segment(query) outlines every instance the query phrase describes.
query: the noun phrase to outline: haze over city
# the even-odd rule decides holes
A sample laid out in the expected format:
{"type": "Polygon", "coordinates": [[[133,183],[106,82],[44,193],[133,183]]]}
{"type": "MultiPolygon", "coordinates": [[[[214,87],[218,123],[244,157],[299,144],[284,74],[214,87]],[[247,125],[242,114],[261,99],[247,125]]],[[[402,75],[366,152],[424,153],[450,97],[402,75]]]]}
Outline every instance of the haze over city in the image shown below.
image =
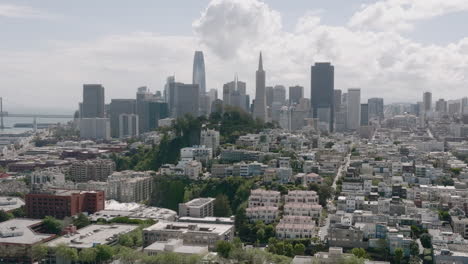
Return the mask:
{"type": "Polygon", "coordinates": [[[152,91],[162,91],[167,77],[174,74],[179,82],[191,83],[193,54],[194,50],[204,50],[207,90],[214,88],[221,92],[223,84],[233,80],[235,75],[247,83],[247,92],[252,100],[255,96],[255,74],[259,51],[263,51],[267,85],[300,85],[305,87],[305,97],[310,97],[310,66],[316,62],[329,61],[335,66],[335,89],[361,88],[363,101],[376,96],[385,98],[386,103],[419,101],[424,91],[432,91],[434,98],[455,99],[466,90],[468,65],[468,39],[463,25],[468,24],[468,1],[387,0],[383,1],[296,1],[292,3],[280,0],[144,1],[133,2],[123,1],[81,1],[73,3],[49,0],[45,1],[0,1],[0,22],[3,34],[0,46],[2,61],[0,68],[0,89],[6,109],[12,112],[52,112],[71,113],[76,110],[81,99],[83,83],[101,83],[106,89],[106,103],[112,98],[133,98],[137,87],[146,86],[152,91]]]}

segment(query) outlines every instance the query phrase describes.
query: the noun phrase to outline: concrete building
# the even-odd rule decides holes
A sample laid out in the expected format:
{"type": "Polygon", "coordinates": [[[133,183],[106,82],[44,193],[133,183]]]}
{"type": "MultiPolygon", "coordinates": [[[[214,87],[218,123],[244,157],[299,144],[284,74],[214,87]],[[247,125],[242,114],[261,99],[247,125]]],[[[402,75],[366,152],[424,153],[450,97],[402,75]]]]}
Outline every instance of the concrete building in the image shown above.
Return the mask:
{"type": "Polygon", "coordinates": [[[273,103],[278,103],[281,105],[285,105],[286,103],[286,88],[282,85],[275,85],[273,89],[273,103]]]}
{"type": "Polygon", "coordinates": [[[184,245],[184,241],[181,239],[170,239],[167,241],[157,241],[148,246],[143,249],[143,252],[147,253],[148,255],[152,256],[156,255],[160,253],[164,253],[168,252],[185,255],[197,255],[201,256],[205,255],[209,253],[208,246],[184,245]]]}
{"type": "Polygon", "coordinates": [[[310,203],[317,204],[318,202],[318,196],[316,192],[314,191],[294,190],[293,191],[289,191],[284,200],[285,200],[286,203],[310,203]]]}
{"type": "Polygon", "coordinates": [[[182,117],[188,114],[198,118],[199,114],[199,88],[197,84],[187,84],[176,82],[170,84],[170,100],[169,104],[170,114],[171,117],[176,118],[182,117]]]}
{"type": "Polygon", "coordinates": [[[213,158],[213,149],[202,145],[200,146],[196,146],[183,148],[180,150],[180,154],[181,160],[186,161],[196,160],[202,162],[207,162],[213,158]]]}
{"type": "Polygon", "coordinates": [[[186,203],[180,203],[179,206],[179,217],[195,217],[200,218],[213,216],[214,204],[215,198],[198,198],[190,201],[186,203]]]}
{"type": "Polygon", "coordinates": [[[452,217],[452,220],[453,232],[456,233],[460,234],[463,238],[468,239],[468,218],[456,217],[452,217]]]}
{"type": "Polygon", "coordinates": [[[234,81],[227,83],[223,85],[223,100],[224,106],[230,106],[238,108],[250,113],[249,108],[250,100],[246,92],[246,83],[238,80],[238,77],[236,76],[234,81]]]}
{"type": "Polygon", "coordinates": [[[192,160],[190,161],[183,162],[180,164],[182,164],[184,172],[184,175],[188,177],[189,179],[194,180],[199,180],[200,178],[200,174],[202,173],[202,169],[203,167],[200,161],[192,160]]]}
{"type": "Polygon", "coordinates": [[[25,203],[21,198],[17,197],[8,197],[2,196],[4,197],[0,197],[0,211],[9,212],[19,208],[25,205],[25,203]]]}
{"type": "Polygon", "coordinates": [[[104,204],[105,198],[104,191],[83,191],[75,190],[53,189],[46,190],[35,191],[26,195],[25,199],[27,216],[31,218],[41,219],[47,216],[52,216],[59,219],[74,216],[80,213],[94,213],[103,209],[104,209],[104,204]]]}
{"type": "Polygon", "coordinates": [[[119,138],[128,138],[135,137],[139,135],[139,119],[138,115],[132,114],[120,114],[119,117],[119,138]]]}
{"type": "Polygon", "coordinates": [[[383,120],[384,116],[384,99],[382,98],[372,98],[368,99],[368,107],[369,119],[378,118],[379,120],[383,120]]]}
{"type": "Polygon", "coordinates": [[[62,170],[58,169],[50,168],[51,169],[36,170],[31,173],[30,177],[31,183],[32,185],[39,184],[61,184],[65,183],[65,175],[60,171],[62,170]]]}
{"type": "Polygon", "coordinates": [[[114,139],[115,138],[119,137],[119,118],[121,114],[135,114],[136,112],[136,100],[134,99],[112,99],[110,105],[109,117],[110,116],[111,135],[114,139]]]}
{"type": "Polygon", "coordinates": [[[246,208],[246,215],[248,219],[252,222],[261,221],[267,224],[275,222],[279,215],[279,211],[278,207],[272,206],[259,206],[257,207],[252,207],[246,208]]]}
{"type": "Polygon", "coordinates": [[[37,260],[32,259],[32,247],[46,242],[54,238],[56,236],[52,234],[44,234],[39,232],[42,227],[42,220],[37,220],[20,218],[16,218],[0,223],[0,263],[32,263],[37,260]]]}
{"type": "Polygon", "coordinates": [[[424,92],[423,97],[423,112],[425,113],[429,113],[432,109],[432,93],[430,92],[424,92]]]}
{"type": "Polygon", "coordinates": [[[234,225],[216,224],[208,224],[185,222],[174,222],[160,221],[157,223],[147,228],[143,229],[143,236],[144,246],[148,246],[157,241],[167,241],[174,238],[181,239],[185,245],[208,246],[209,249],[214,249],[217,241],[232,241],[234,236],[234,225]]]}
{"type": "Polygon", "coordinates": [[[203,145],[207,147],[207,148],[211,148],[214,154],[219,147],[220,143],[220,135],[218,131],[209,129],[205,129],[201,131],[200,140],[200,145],[203,145]]]}
{"type": "Polygon", "coordinates": [[[313,238],[315,231],[315,221],[311,217],[303,216],[294,216],[288,215],[290,216],[284,216],[276,227],[276,236],[280,239],[302,239],[313,238]]]}
{"type": "Polygon", "coordinates": [[[334,67],[329,63],[315,63],[311,68],[311,103],[313,114],[313,118],[319,118],[319,121],[323,122],[328,123],[328,130],[333,132],[334,119],[334,67]]]}
{"type": "Polygon", "coordinates": [[[91,180],[96,181],[106,181],[109,175],[113,173],[116,167],[115,162],[111,160],[99,159],[94,160],[90,160],[78,161],[73,162],[70,168],[70,176],[73,181],[78,182],[86,182],[91,180]]]}
{"type": "Polygon", "coordinates": [[[299,104],[301,99],[304,98],[304,87],[300,86],[292,86],[290,87],[289,88],[289,103],[290,105],[299,104]]]}
{"type": "Polygon", "coordinates": [[[251,191],[248,202],[248,206],[249,208],[256,207],[263,207],[267,206],[278,207],[280,202],[281,202],[281,195],[279,191],[275,191],[260,189],[256,189],[251,191]]]}
{"type": "Polygon", "coordinates": [[[265,81],[266,83],[265,76],[265,72],[263,69],[262,54],[260,53],[258,69],[256,72],[256,94],[254,106],[254,110],[253,114],[254,118],[257,118],[266,122],[268,121],[267,109],[266,100],[265,81]]]}
{"type": "Polygon", "coordinates": [[[83,84],[83,95],[82,110],[80,116],[82,118],[105,118],[105,106],[104,87],[100,84],[83,84]]]}
{"type": "Polygon", "coordinates": [[[151,197],[152,190],[153,184],[153,179],[152,175],[148,172],[124,171],[119,172],[114,172],[107,180],[107,184],[106,195],[107,199],[113,199],[120,202],[141,202],[148,201],[151,197]]]}
{"type": "Polygon", "coordinates": [[[360,127],[361,107],[361,92],[359,88],[351,88],[353,89],[348,89],[347,98],[347,129],[352,130],[356,130],[360,127]]]}
{"type": "Polygon", "coordinates": [[[84,139],[101,140],[109,140],[111,137],[110,124],[110,120],[107,118],[81,118],[79,124],[80,138],[84,139]]]}
{"type": "Polygon", "coordinates": [[[369,117],[368,104],[361,104],[360,115],[360,126],[368,126],[369,124],[369,117]]]}

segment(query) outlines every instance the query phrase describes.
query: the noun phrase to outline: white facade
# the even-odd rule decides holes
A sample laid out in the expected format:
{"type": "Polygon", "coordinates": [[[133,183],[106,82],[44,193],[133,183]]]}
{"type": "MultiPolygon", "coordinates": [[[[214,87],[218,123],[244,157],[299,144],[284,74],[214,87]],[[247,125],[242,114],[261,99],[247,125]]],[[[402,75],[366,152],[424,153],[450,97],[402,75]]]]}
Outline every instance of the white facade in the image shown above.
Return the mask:
{"type": "Polygon", "coordinates": [[[351,130],[357,130],[360,126],[360,119],[361,109],[360,111],[361,103],[361,92],[359,88],[355,88],[353,89],[348,89],[347,102],[347,128],[351,130]]]}
{"type": "Polygon", "coordinates": [[[139,119],[138,115],[132,114],[123,114],[119,115],[119,137],[122,138],[130,137],[134,137],[139,135],[139,119]]]}
{"type": "Polygon", "coordinates": [[[80,121],[80,126],[79,124],[80,132],[80,136],[81,138],[98,140],[108,140],[111,138],[110,135],[110,120],[107,118],[82,118],[80,121]]]}
{"type": "Polygon", "coordinates": [[[206,130],[202,130],[201,133],[200,144],[206,146],[207,148],[211,148],[214,153],[218,148],[220,143],[220,136],[219,132],[215,130],[208,129],[206,130]]]}

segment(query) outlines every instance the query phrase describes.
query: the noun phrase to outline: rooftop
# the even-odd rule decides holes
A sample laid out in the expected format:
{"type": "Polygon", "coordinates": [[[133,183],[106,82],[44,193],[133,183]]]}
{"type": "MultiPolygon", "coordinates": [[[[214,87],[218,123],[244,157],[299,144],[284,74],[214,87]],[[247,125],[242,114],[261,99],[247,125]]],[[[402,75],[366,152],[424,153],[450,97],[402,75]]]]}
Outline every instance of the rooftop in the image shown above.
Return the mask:
{"type": "Polygon", "coordinates": [[[51,238],[55,235],[49,234],[42,234],[34,232],[30,227],[41,224],[42,222],[41,220],[25,219],[12,219],[7,221],[0,223],[0,244],[4,243],[15,244],[27,244],[31,245],[51,238]]]}
{"type": "Polygon", "coordinates": [[[24,205],[25,205],[25,203],[21,198],[17,197],[0,197],[0,210],[6,211],[6,212],[19,208],[24,205]]]}
{"type": "Polygon", "coordinates": [[[121,224],[105,225],[100,225],[94,224],[78,230],[75,234],[65,235],[50,242],[48,244],[49,247],[53,247],[62,244],[75,248],[90,248],[96,245],[101,244],[107,244],[115,240],[119,235],[127,233],[132,231],[138,227],[137,225],[125,225],[121,224]]]}
{"type": "Polygon", "coordinates": [[[193,207],[200,207],[205,205],[209,203],[214,201],[216,199],[214,198],[197,198],[185,203],[185,205],[193,207]]]}

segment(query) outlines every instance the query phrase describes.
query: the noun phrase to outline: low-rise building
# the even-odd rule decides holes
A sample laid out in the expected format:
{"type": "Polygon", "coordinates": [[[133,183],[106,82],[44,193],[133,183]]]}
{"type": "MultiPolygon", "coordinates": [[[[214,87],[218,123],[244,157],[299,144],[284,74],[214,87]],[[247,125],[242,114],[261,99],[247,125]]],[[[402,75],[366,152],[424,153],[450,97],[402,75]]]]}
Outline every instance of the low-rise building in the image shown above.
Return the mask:
{"type": "Polygon", "coordinates": [[[197,198],[185,203],[180,203],[179,206],[179,216],[182,217],[196,217],[201,218],[206,217],[213,216],[215,198],[197,198]]]}
{"type": "Polygon", "coordinates": [[[249,197],[248,206],[251,207],[260,207],[269,206],[278,207],[278,206],[281,201],[281,195],[279,191],[275,191],[260,189],[256,189],[251,191],[251,193],[249,197]]]}
{"type": "Polygon", "coordinates": [[[19,208],[25,205],[25,203],[21,198],[17,197],[0,197],[0,211],[9,212],[19,208]]]}
{"type": "Polygon", "coordinates": [[[170,239],[167,241],[157,241],[148,246],[144,248],[143,252],[144,252],[151,256],[160,253],[169,252],[186,255],[198,255],[202,256],[208,254],[209,251],[207,246],[188,245],[184,245],[183,240],[181,239],[170,239]]]}
{"type": "Polygon", "coordinates": [[[294,216],[288,215],[290,216],[284,216],[276,227],[276,234],[279,239],[294,239],[311,238],[314,236],[315,222],[311,217],[305,216],[294,216]]]}
{"type": "Polygon", "coordinates": [[[252,222],[258,221],[262,221],[267,224],[274,222],[277,218],[279,214],[279,211],[278,207],[272,206],[255,206],[257,207],[252,207],[246,208],[246,215],[248,219],[252,222]]]}
{"type": "Polygon", "coordinates": [[[212,250],[215,246],[216,242],[221,240],[228,241],[232,241],[234,236],[234,225],[212,224],[207,224],[184,222],[173,222],[161,221],[151,226],[143,229],[143,237],[144,245],[148,246],[157,241],[167,241],[174,238],[181,239],[185,245],[207,246],[212,250]]]}
{"type": "Polygon", "coordinates": [[[91,180],[96,181],[106,181],[108,176],[112,174],[116,167],[115,162],[111,160],[97,159],[98,160],[93,160],[77,161],[73,162],[70,168],[70,178],[76,182],[86,182],[91,180]]]}

